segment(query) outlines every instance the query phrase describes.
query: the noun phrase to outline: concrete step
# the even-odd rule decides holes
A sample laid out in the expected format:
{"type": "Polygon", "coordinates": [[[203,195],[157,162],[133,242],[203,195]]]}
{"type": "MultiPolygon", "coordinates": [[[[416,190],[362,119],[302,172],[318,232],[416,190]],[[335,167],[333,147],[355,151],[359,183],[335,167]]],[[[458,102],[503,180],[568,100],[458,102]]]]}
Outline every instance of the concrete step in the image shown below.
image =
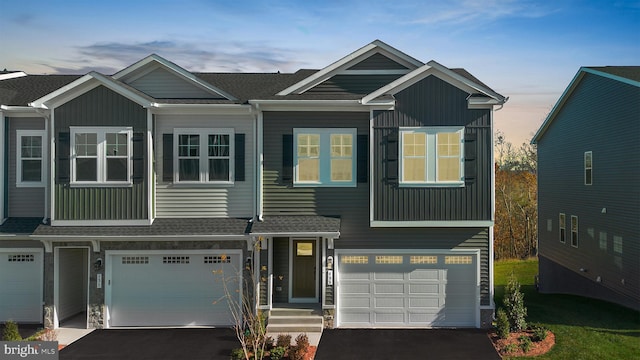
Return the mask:
{"type": "Polygon", "coordinates": [[[275,308],[270,310],[269,316],[322,316],[321,310],[315,309],[306,309],[284,308],[281,309],[275,308]]]}
{"type": "Polygon", "coordinates": [[[267,334],[280,333],[321,333],[323,329],[323,325],[315,325],[293,324],[281,324],[279,325],[268,325],[266,331],[267,329],[267,334]]]}
{"type": "Polygon", "coordinates": [[[323,318],[318,316],[311,317],[293,316],[273,316],[268,318],[268,324],[272,325],[291,324],[301,324],[322,325],[323,323],[323,318]]]}

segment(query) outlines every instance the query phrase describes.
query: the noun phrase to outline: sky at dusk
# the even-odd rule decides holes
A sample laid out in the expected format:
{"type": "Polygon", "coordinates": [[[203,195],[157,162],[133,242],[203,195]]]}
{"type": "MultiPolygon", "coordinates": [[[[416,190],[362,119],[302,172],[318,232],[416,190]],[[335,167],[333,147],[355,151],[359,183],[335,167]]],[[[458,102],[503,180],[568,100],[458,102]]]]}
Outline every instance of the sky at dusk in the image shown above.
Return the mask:
{"type": "Polygon", "coordinates": [[[84,74],[93,70],[110,75],[154,52],[190,71],[255,72],[294,72],[301,68],[320,69],[376,39],[380,40],[424,62],[434,60],[449,68],[464,68],[509,100],[502,109],[495,113],[496,128],[505,133],[508,141],[518,145],[532,136],[581,66],[640,65],[640,1],[561,0],[547,1],[510,0],[393,0],[307,0],[235,1],[191,0],[169,1],[112,0],[108,1],[63,0],[2,0],[0,7],[0,69],[21,70],[31,74],[84,74]]]}

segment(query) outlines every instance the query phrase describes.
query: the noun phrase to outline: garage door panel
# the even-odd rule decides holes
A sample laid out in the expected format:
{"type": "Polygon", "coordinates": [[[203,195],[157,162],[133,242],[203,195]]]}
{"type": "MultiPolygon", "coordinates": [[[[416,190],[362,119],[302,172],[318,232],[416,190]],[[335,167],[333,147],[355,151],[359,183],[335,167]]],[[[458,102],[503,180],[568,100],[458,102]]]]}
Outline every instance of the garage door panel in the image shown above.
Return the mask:
{"type": "Polygon", "coordinates": [[[438,284],[414,284],[410,283],[409,285],[408,283],[409,290],[409,294],[414,295],[412,294],[434,295],[439,295],[441,286],[438,284]]]}
{"type": "Polygon", "coordinates": [[[42,298],[43,256],[42,252],[35,249],[17,249],[0,249],[0,323],[11,319],[17,322],[30,323],[42,323],[42,298]]]}
{"type": "Polygon", "coordinates": [[[412,280],[427,280],[438,281],[440,278],[440,271],[433,269],[434,270],[418,269],[410,272],[409,273],[409,279],[412,280]]]}
{"type": "Polygon", "coordinates": [[[400,272],[393,273],[389,272],[373,272],[370,277],[373,277],[374,280],[396,280],[403,281],[404,279],[404,274],[400,272]]]}
{"type": "Polygon", "coordinates": [[[378,294],[384,295],[387,294],[404,294],[404,291],[405,285],[401,283],[399,284],[386,284],[374,283],[373,286],[373,294],[379,295],[378,294]]]}
{"type": "Polygon", "coordinates": [[[409,301],[408,308],[411,309],[438,309],[442,306],[444,302],[442,298],[436,297],[412,297],[407,300],[409,301]]]}
{"type": "Polygon", "coordinates": [[[393,308],[402,309],[404,306],[404,300],[406,300],[402,297],[378,297],[374,298],[374,306],[376,309],[393,308]]]}
{"type": "Polygon", "coordinates": [[[404,312],[391,313],[381,312],[375,312],[374,315],[374,320],[377,325],[399,325],[405,323],[406,321],[404,312]]]}

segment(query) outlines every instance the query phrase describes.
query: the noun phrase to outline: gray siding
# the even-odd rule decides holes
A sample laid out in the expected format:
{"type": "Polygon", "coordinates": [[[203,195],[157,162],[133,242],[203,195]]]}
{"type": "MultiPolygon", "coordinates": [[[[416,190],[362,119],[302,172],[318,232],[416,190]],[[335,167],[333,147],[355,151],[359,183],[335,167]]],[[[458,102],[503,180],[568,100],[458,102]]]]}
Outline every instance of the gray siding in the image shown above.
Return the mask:
{"type": "Polygon", "coordinates": [[[336,75],[307,91],[307,93],[316,94],[355,94],[366,95],[401,77],[403,75],[397,74],[395,75],[336,75]]]}
{"type": "Polygon", "coordinates": [[[408,68],[402,65],[382,54],[378,53],[373,55],[349,68],[348,70],[403,70],[408,68]]]}
{"type": "MultiPolygon", "coordinates": [[[[353,188],[310,187],[296,188],[282,179],[282,134],[293,134],[293,127],[356,127],[359,135],[368,133],[369,113],[333,113],[329,112],[317,113],[302,113],[266,112],[264,116],[264,215],[337,215],[341,217],[340,237],[335,243],[336,248],[406,248],[437,249],[466,248],[481,249],[482,305],[489,305],[488,268],[488,229],[475,229],[373,228],[369,227],[369,183],[357,183],[357,187],[353,188]]],[[[278,259],[278,255],[274,250],[274,259],[278,259]]],[[[490,203],[490,196],[486,201],[490,203]]]]}
{"type": "Polygon", "coordinates": [[[168,217],[252,217],[254,213],[255,160],[254,123],[253,117],[233,115],[157,115],[156,120],[155,139],[155,164],[157,177],[156,194],[156,214],[157,218],[168,217]],[[233,128],[236,134],[245,134],[245,181],[236,181],[232,186],[226,185],[192,185],[174,184],[163,182],[163,134],[174,134],[174,128],[233,128]]]}
{"type": "MultiPolygon", "coordinates": [[[[8,191],[8,217],[39,217],[44,216],[45,192],[45,187],[16,187],[17,176],[16,171],[17,150],[16,145],[17,143],[16,130],[44,130],[44,119],[40,118],[9,118],[9,130],[8,153],[9,157],[8,172],[8,181],[7,185],[8,191]]],[[[42,175],[47,182],[48,168],[42,175]]],[[[43,160],[48,164],[48,150],[43,160]]],[[[43,140],[44,146],[48,145],[46,136],[43,140]]]]}
{"type": "Polygon", "coordinates": [[[155,98],[164,99],[168,98],[173,99],[179,98],[184,99],[208,99],[217,98],[224,99],[224,97],[218,95],[214,95],[188,82],[163,68],[158,68],[145,75],[130,82],[129,85],[155,98]]]}
{"type": "Polygon", "coordinates": [[[395,95],[397,105],[395,111],[378,111],[374,113],[374,220],[387,221],[419,221],[424,220],[443,221],[492,220],[492,182],[492,142],[491,115],[489,110],[468,110],[466,98],[470,95],[432,75],[395,95]],[[465,126],[465,187],[438,188],[398,187],[398,127],[428,127],[431,126],[465,126]],[[391,153],[396,153],[393,159],[391,153]]]}
{"type": "Polygon", "coordinates": [[[146,153],[147,111],[137,104],[103,86],[99,86],[55,109],[55,127],[57,163],[54,192],[55,200],[55,220],[131,220],[148,218],[146,163],[149,157],[146,153]],[[69,143],[66,144],[67,149],[63,149],[62,139],[69,134],[69,126],[133,126],[133,136],[143,136],[138,144],[134,141],[133,150],[133,164],[134,182],[132,186],[115,188],[107,187],[69,187],[69,143]]]}
{"type": "Polygon", "coordinates": [[[289,279],[289,238],[273,238],[273,245],[274,249],[273,251],[274,267],[273,271],[274,275],[273,293],[273,302],[278,303],[288,303],[289,279]]]}
{"type": "Polygon", "coordinates": [[[586,73],[538,143],[539,249],[541,255],[594,282],[599,275],[601,286],[640,302],[640,241],[640,164],[637,160],[640,156],[640,88],[586,73]],[[584,154],[587,150],[593,152],[593,186],[584,185],[584,154]],[[570,219],[571,215],[578,216],[578,248],[572,247],[570,239],[570,219]],[[563,244],[559,240],[559,213],[566,213],[567,242],[563,244]],[[613,236],[619,236],[623,238],[622,254],[615,252],[613,246],[613,236]],[[600,248],[600,233],[606,237],[605,248],[600,248]],[[580,273],[580,268],[589,269],[580,273]]]}

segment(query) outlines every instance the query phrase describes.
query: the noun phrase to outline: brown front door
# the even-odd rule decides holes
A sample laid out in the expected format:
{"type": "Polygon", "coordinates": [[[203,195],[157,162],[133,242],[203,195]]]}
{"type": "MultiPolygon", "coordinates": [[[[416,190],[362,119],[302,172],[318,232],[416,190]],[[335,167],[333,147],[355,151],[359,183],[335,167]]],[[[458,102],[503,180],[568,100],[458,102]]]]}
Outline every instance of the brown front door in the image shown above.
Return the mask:
{"type": "Polygon", "coordinates": [[[292,287],[292,298],[316,298],[316,282],[315,269],[316,257],[315,240],[293,240],[292,287]]]}

